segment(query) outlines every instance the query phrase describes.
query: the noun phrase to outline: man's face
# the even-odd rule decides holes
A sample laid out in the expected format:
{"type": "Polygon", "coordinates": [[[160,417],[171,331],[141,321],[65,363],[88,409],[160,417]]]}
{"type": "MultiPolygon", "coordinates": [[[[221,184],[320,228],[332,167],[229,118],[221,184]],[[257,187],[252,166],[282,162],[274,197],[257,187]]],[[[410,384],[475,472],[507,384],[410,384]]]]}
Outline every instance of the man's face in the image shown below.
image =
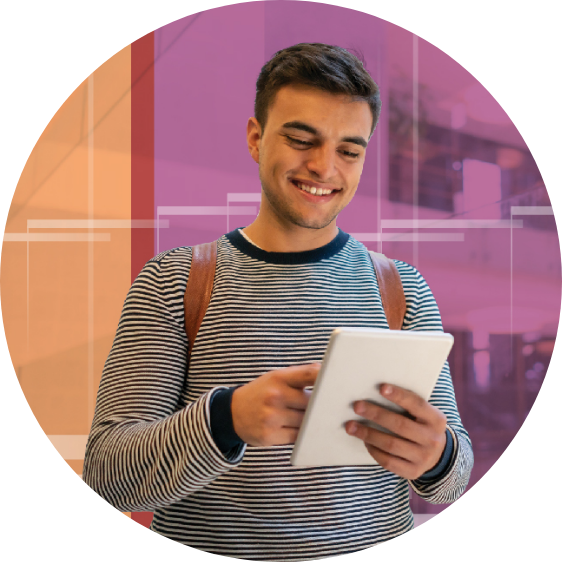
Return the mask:
{"type": "Polygon", "coordinates": [[[368,103],[363,101],[353,101],[347,96],[335,95],[312,88],[292,85],[280,89],[269,109],[265,131],[261,129],[254,117],[248,122],[248,140],[250,152],[255,161],[259,163],[259,173],[264,195],[260,213],[273,213],[282,224],[314,229],[321,229],[330,225],[339,213],[351,200],[358,186],[365,158],[366,147],[372,123],[372,116],[368,103]]]}

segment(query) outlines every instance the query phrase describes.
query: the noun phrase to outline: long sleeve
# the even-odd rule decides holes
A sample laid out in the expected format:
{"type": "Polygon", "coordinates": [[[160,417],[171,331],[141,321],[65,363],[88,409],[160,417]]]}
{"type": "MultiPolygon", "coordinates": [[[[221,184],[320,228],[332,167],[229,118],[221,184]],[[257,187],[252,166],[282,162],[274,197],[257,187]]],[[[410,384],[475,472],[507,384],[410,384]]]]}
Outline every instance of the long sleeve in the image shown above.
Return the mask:
{"type": "Polygon", "coordinates": [[[127,296],[111,351],[105,365],[98,394],[94,419],[87,444],[83,475],[84,481],[115,507],[123,511],[150,510],[176,502],[202,488],[240,462],[245,448],[239,447],[226,457],[215,444],[210,427],[210,401],[217,388],[203,394],[195,401],[185,403],[181,397],[185,382],[187,342],[184,327],[183,299],[191,258],[191,251],[185,248],[163,253],[147,263],[133,284],[127,296]]]}
{"type": "MultiPolygon", "coordinates": [[[[471,442],[468,434],[461,421],[458,411],[448,363],[446,362],[441,372],[434,390],[429,400],[431,404],[440,409],[446,416],[449,430],[453,440],[453,451],[448,468],[438,479],[428,481],[421,479],[410,481],[413,491],[427,501],[436,504],[453,502],[460,496],[467,486],[474,461],[471,442]]],[[[402,262],[396,262],[403,282],[407,305],[406,314],[403,329],[408,330],[443,331],[441,319],[436,301],[428,285],[419,272],[412,267],[402,262]]]]}
{"type": "MultiPolygon", "coordinates": [[[[309,467],[304,471],[290,465],[292,446],[251,447],[237,441],[227,413],[231,389],[274,369],[320,360],[332,330],[338,326],[386,327],[372,263],[363,245],[342,232],[328,245],[314,252],[276,254],[254,249],[236,230],[219,240],[213,296],[194,345],[189,374],[185,376],[186,346],[183,299],[191,258],[189,249],[175,249],[150,261],[139,276],[126,299],[116,338],[103,374],[93,426],[87,447],[84,480],[120,510],[154,510],[153,531],[192,547],[234,558],[268,560],[285,558],[316,559],[357,551],[400,535],[412,527],[408,482],[379,466],[309,467]]],[[[432,401],[447,414],[455,452],[426,474],[426,482],[411,482],[417,492],[432,501],[450,501],[461,493],[470,470],[461,462],[471,457],[470,444],[459,420],[448,370],[444,370],[432,401]]],[[[439,313],[425,282],[413,267],[399,263],[408,303],[405,329],[441,329],[439,313]]]]}

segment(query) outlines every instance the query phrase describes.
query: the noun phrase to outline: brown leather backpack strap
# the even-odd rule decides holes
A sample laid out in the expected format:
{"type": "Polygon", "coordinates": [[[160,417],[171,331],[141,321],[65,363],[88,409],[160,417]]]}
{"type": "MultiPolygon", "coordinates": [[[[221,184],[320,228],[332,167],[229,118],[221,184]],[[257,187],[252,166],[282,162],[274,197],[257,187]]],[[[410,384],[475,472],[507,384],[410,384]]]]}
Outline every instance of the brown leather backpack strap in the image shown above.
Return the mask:
{"type": "Polygon", "coordinates": [[[195,340],[209,304],[213,287],[216,266],[217,252],[217,241],[194,246],[193,245],[191,266],[184,296],[184,307],[185,327],[188,343],[188,366],[195,340]]]}
{"type": "Polygon", "coordinates": [[[382,303],[388,324],[390,329],[399,330],[401,329],[406,311],[406,301],[403,287],[399,273],[394,262],[382,254],[377,252],[369,251],[370,256],[374,267],[378,283],[382,303]]]}

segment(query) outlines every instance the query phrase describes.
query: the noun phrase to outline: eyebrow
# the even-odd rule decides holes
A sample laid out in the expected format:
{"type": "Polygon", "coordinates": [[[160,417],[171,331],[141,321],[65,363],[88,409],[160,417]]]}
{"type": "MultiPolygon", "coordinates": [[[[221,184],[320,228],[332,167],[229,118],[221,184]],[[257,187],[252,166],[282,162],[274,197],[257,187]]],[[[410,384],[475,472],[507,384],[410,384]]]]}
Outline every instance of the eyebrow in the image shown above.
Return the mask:
{"type": "MultiPolygon", "coordinates": [[[[301,121],[291,121],[283,124],[282,128],[289,129],[294,129],[309,133],[320,137],[318,130],[311,126],[301,121]]],[[[346,142],[356,144],[365,148],[367,147],[367,141],[361,136],[351,136],[342,138],[342,142],[346,142]]]]}

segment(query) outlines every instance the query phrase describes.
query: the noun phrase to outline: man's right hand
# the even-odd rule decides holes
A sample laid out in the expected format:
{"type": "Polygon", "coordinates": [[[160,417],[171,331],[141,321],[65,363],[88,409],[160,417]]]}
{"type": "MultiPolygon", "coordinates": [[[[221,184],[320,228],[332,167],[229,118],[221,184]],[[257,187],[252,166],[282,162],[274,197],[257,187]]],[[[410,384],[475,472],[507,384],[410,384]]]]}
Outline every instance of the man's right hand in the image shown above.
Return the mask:
{"type": "Polygon", "coordinates": [[[291,444],[295,442],[309,399],[310,394],[304,387],[313,386],[320,368],[318,363],[290,367],[265,373],[253,381],[236,389],[233,393],[231,406],[233,425],[236,434],[246,443],[257,446],[267,446],[291,444]]]}

